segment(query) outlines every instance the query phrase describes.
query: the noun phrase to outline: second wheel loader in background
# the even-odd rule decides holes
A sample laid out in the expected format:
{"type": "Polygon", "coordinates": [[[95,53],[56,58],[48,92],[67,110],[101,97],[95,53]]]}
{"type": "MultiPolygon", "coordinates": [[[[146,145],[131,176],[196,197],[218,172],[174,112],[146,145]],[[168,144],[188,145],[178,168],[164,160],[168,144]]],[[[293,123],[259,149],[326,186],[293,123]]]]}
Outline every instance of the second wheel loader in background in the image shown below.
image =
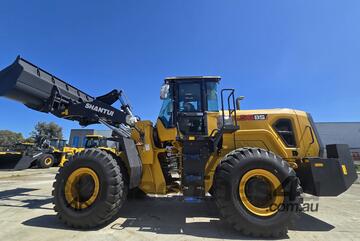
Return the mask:
{"type": "Polygon", "coordinates": [[[76,153],[81,151],[84,149],[80,148],[72,147],[68,145],[66,140],[58,139],[51,139],[49,145],[50,145],[51,153],[51,154],[54,159],[54,163],[57,167],[58,166],[62,167],[64,162],[65,162],[72,156],[76,153]]]}
{"type": "Polygon", "coordinates": [[[45,137],[42,145],[37,145],[36,143],[28,142],[17,143],[6,151],[0,152],[0,169],[13,170],[20,170],[29,168],[33,167],[40,168],[47,168],[55,166],[62,166],[64,162],[68,160],[69,157],[73,155],[77,152],[82,150],[82,149],[66,146],[66,140],[53,139],[49,140],[48,141],[45,137]]]}
{"type": "Polygon", "coordinates": [[[186,200],[202,199],[208,191],[214,198],[222,218],[237,230],[248,235],[268,237],[284,236],[291,221],[301,212],[302,191],[319,196],[337,196],[347,190],[357,177],[347,145],[334,145],[326,146],[327,156],[310,115],[302,110],[282,109],[238,110],[233,89],[223,89],[218,91],[219,76],[175,77],[166,78],[161,90],[160,96],[163,101],[159,116],[155,124],[147,120],[141,120],[133,114],[132,109],[124,100],[122,91],[114,90],[103,96],[95,97],[89,95],[25,60],[18,57],[14,63],[0,72],[0,95],[20,102],[33,110],[52,114],[60,118],[77,121],[81,126],[100,123],[110,128],[113,132],[112,140],[116,142],[116,152],[99,147],[87,148],[71,157],[59,170],[54,185],[54,209],[60,220],[72,227],[89,229],[107,223],[120,212],[129,190],[137,188],[148,194],[182,194],[186,200]],[[120,104],[120,109],[113,106],[118,100],[120,104]]]}

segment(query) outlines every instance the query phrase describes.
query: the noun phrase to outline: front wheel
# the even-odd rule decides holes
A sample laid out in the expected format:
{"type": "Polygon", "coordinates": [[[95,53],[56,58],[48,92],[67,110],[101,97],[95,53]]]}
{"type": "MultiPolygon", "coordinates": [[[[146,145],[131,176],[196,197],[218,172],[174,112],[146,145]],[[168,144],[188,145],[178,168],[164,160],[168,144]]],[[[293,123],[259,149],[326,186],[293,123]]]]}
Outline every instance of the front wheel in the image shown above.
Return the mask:
{"type": "Polygon", "coordinates": [[[96,227],[106,223],[114,217],[122,206],[127,196],[126,171],[123,165],[117,163],[116,159],[107,152],[97,149],[86,149],[86,150],[76,154],[67,161],[56,176],[53,192],[54,200],[54,209],[59,219],[69,226],[76,228],[85,229],[96,227]]]}
{"type": "Polygon", "coordinates": [[[298,179],[294,171],[287,162],[274,154],[265,150],[257,148],[243,148],[231,152],[223,159],[217,168],[214,179],[214,194],[217,205],[223,218],[232,226],[243,234],[258,237],[280,237],[286,235],[288,226],[294,219],[301,210],[301,196],[302,190],[298,179]]]}
{"type": "Polygon", "coordinates": [[[40,168],[49,168],[53,166],[55,161],[54,158],[54,156],[50,154],[46,154],[42,155],[38,160],[37,163],[37,167],[40,168]]]}

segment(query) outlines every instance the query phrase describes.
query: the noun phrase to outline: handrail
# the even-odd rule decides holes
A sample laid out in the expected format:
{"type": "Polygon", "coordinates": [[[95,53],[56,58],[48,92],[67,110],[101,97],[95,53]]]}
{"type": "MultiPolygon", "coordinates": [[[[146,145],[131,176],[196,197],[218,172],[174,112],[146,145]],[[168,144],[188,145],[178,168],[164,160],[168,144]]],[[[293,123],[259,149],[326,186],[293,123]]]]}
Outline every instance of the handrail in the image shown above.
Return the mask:
{"type": "Polygon", "coordinates": [[[221,101],[222,115],[223,125],[224,127],[225,119],[224,101],[224,92],[229,91],[231,91],[230,92],[227,98],[227,103],[228,107],[229,117],[234,116],[234,126],[239,126],[237,125],[236,106],[235,98],[234,94],[235,90],[233,89],[226,89],[226,88],[221,90],[221,101]],[[233,108],[231,108],[231,102],[232,102],[233,108]],[[232,101],[231,100],[232,98],[232,101]]]}

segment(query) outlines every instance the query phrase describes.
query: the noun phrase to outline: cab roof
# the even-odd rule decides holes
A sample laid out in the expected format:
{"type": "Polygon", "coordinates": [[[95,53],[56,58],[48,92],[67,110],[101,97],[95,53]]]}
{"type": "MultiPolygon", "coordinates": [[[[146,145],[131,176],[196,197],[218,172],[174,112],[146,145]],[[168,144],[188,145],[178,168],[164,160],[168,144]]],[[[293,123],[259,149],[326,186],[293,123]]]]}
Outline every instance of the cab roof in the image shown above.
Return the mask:
{"type": "Polygon", "coordinates": [[[100,135],[92,134],[88,134],[90,135],[86,135],[86,137],[91,138],[104,138],[104,136],[100,135]]]}
{"type": "Polygon", "coordinates": [[[218,82],[222,79],[221,78],[220,76],[177,76],[173,77],[166,77],[165,79],[165,83],[181,81],[189,81],[200,80],[205,81],[218,82]]]}
{"type": "Polygon", "coordinates": [[[19,142],[21,143],[16,143],[16,145],[21,145],[34,146],[35,144],[36,143],[28,142],[19,142]]]}

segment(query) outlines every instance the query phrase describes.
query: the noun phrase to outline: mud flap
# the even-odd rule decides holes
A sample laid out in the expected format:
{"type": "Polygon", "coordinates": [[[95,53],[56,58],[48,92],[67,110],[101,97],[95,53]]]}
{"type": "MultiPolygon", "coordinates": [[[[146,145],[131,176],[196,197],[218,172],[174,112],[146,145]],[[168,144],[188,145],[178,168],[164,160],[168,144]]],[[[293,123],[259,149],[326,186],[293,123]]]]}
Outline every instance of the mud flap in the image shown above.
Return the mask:
{"type": "Polygon", "coordinates": [[[139,186],[141,181],[142,173],[142,163],[139,156],[138,151],[135,144],[133,140],[126,138],[121,138],[120,145],[121,145],[121,149],[124,150],[128,161],[129,173],[129,189],[134,188],[139,186]]]}

